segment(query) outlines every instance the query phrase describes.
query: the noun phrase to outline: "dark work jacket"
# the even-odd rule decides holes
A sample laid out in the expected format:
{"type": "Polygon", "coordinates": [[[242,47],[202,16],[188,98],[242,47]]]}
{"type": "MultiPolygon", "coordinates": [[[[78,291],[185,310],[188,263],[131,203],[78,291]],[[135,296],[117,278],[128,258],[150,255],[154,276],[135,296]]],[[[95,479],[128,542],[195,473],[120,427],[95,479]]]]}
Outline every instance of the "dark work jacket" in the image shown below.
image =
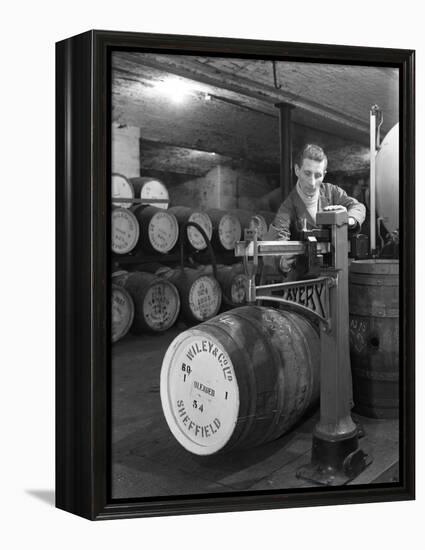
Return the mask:
{"type": "MultiPolygon", "coordinates": [[[[273,222],[270,226],[269,233],[263,238],[266,240],[299,240],[300,233],[303,227],[304,220],[306,220],[307,229],[317,228],[318,227],[308,212],[304,203],[300,197],[295,187],[294,187],[279,209],[273,222]]],[[[366,210],[363,204],[353,198],[348,196],[346,192],[338,186],[328,183],[322,183],[320,187],[318,203],[318,212],[322,211],[326,206],[335,205],[342,205],[347,209],[348,215],[356,220],[357,224],[354,229],[359,229],[364,220],[366,215],[366,210]]]]}

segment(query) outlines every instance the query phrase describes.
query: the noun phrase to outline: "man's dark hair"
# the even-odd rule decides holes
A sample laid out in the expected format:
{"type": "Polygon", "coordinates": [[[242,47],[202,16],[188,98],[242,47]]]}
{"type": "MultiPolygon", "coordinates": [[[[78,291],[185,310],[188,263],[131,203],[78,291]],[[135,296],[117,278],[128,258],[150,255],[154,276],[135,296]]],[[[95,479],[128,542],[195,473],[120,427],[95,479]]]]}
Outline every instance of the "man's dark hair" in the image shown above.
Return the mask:
{"type": "Polygon", "coordinates": [[[327,165],[327,157],[324,151],[320,146],[313,144],[306,144],[296,157],[295,162],[299,167],[301,167],[304,159],[307,158],[316,161],[321,162],[325,159],[325,169],[327,165]]]}

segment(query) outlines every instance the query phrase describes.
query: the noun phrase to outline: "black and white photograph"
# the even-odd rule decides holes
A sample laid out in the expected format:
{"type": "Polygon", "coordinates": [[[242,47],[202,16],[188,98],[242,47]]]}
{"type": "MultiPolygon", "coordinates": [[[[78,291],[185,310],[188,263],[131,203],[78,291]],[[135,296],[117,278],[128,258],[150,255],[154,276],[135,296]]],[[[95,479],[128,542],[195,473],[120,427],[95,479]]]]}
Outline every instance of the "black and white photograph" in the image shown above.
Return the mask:
{"type": "Polygon", "coordinates": [[[390,64],[307,61],[244,55],[208,55],[117,49],[110,53],[110,256],[109,269],[111,314],[110,367],[110,496],[115,500],[216,495],[224,497],[321,489],[396,487],[404,480],[400,465],[400,448],[405,444],[400,403],[404,398],[402,363],[400,359],[400,299],[402,223],[400,216],[400,126],[401,84],[400,69],[390,64]]]}
{"type": "Polygon", "coordinates": [[[417,548],[423,538],[425,436],[424,297],[425,248],[421,228],[425,173],[424,151],[425,42],[419,2],[290,2],[194,1],[133,2],[24,0],[6,5],[2,12],[2,208],[3,293],[2,298],[2,491],[0,547],[8,549],[60,550],[148,547],[160,550],[306,548],[337,550],[417,548]]]}

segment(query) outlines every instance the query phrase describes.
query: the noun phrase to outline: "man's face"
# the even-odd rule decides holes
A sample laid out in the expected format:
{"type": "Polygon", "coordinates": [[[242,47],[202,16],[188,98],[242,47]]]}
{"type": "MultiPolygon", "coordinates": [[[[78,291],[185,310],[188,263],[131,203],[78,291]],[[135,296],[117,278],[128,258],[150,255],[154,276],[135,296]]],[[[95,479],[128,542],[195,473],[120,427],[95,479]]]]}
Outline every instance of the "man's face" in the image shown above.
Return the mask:
{"type": "Polygon", "coordinates": [[[314,195],[322,182],[326,173],[325,167],[326,163],[326,160],[321,161],[317,161],[304,157],[301,168],[295,163],[295,172],[300,184],[301,189],[306,195],[310,196],[314,195]]]}

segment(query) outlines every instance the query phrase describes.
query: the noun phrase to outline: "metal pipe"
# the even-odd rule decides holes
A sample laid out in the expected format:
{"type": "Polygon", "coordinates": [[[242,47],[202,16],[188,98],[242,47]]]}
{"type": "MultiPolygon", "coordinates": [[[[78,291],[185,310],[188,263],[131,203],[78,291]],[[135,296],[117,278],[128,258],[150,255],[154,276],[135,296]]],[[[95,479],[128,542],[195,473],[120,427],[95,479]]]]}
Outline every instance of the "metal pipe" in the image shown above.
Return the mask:
{"type": "Polygon", "coordinates": [[[370,110],[370,251],[372,258],[376,253],[376,141],[377,133],[376,118],[379,108],[377,105],[373,105],[370,110]]]}
{"type": "Polygon", "coordinates": [[[287,103],[278,103],[275,105],[279,110],[279,126],[280,148],[280,181],[282,200],[284,200],[292,189],[292,143],[291,120],[291,111],[294,107],[287,103]]]}

